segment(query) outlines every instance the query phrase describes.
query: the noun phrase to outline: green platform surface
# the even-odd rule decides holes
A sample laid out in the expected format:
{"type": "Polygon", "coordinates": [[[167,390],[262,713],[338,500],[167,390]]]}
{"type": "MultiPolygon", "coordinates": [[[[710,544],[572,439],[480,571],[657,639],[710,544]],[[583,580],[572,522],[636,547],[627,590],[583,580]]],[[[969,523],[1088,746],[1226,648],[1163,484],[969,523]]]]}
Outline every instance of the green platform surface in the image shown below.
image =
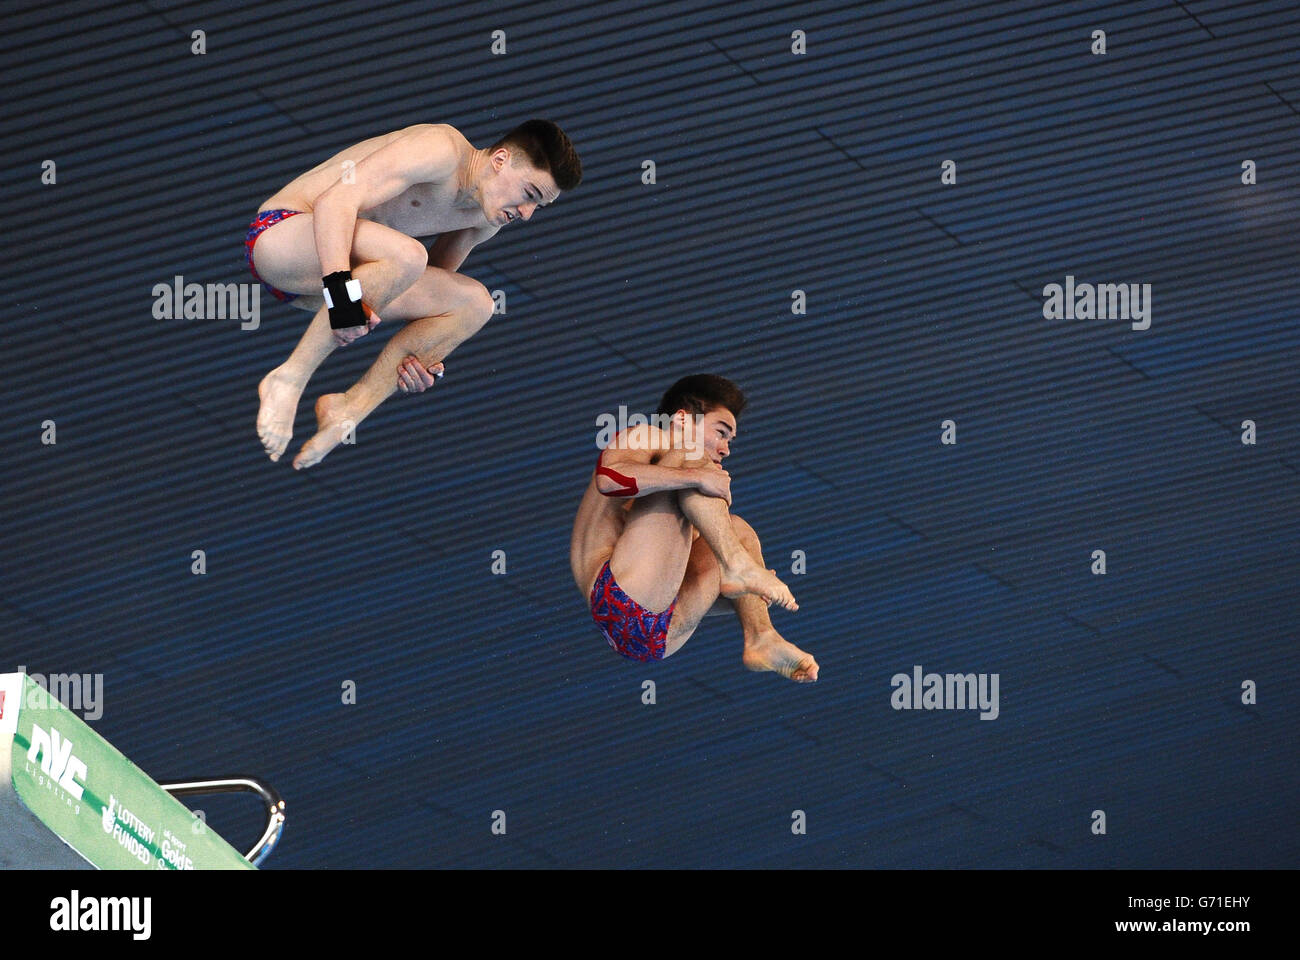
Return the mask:
{"type": "Polygon", "coordinates": [[[201,869],[254,869],[243,856],[83,721],[24,673],[0,674],[0,868],[201,869]]]}

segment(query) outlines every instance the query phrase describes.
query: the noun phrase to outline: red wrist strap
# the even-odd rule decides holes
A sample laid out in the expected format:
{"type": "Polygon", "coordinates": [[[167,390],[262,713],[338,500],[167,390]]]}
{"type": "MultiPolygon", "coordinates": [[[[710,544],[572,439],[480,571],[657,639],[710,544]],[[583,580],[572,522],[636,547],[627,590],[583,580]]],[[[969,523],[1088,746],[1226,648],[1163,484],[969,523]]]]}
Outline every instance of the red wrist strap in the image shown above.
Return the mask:
{"type": "Polygon", "coordinates": [[[619,473],[603,465],[603,451],[599,454],[596,474],[606,476],[618,483],[623,485],[622,488],[607,493],[601,492],[608,496],[637,496],[638,488],[635,479],[619,473]]]}

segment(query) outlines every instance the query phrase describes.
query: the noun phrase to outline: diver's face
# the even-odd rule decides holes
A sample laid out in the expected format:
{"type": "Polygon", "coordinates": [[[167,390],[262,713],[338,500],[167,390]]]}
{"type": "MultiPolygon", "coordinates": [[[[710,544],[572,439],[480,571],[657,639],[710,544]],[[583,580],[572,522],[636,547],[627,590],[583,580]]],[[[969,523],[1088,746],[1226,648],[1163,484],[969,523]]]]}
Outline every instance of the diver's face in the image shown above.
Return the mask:
{"type": "Polygon", "coordinates": [[[500,226],[519,220],[529,220],[538,207],[551,204],[560,193],[551,174],[532,165],[525,155],[502,147],[490,156],[491,173],[484,184],[482,192],[482,207],[487,223],[500,226]]]}
{"type": "Polygon", "coordinates": [[[725,408],[718,408],[704,415],[697,428],[700,432],[706,457],[719,464],[730,455],[729,443],[736,436],[736,420],[733,414],[725,408]]]}
{"type": "Polygon", "coordinates": [[[683,443],[692,459],[700,452],[711,462],[719,464],[730,454],[729,444],[736,435],[736,418],[727,408],[719,407],[705,414],[696,416],[684,410],[679,411],[676,415],[681,426],[683,443]]]}

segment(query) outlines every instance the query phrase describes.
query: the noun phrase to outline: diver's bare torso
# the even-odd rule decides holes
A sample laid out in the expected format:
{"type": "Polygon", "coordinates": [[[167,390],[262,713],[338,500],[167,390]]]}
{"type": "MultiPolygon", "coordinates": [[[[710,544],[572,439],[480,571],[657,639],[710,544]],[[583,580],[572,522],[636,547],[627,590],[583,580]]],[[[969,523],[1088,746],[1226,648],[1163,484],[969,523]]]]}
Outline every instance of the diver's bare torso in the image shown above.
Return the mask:
{"type": "MultiPolygon", "coordinates": [[[[386,202],[358,212],[360,217],[417,238],[429,237],[456,230],[487,225],[482,208],[472,197],[460,196],[455,184],[417,183],[386,202]]],[[[260,205],[257,212],[272,209],[288,209],[311,214],[317,198],[338,181],[344,172],[346,161],[357,163],[389,142],[414,129],[407,128],[362,141],[343,150],[295,179],[260,205]]],[[[453,135],[462,157],[468,157],[475,149],[465,137],[449,125],[416,125],[441,127],[453,135]]]]}

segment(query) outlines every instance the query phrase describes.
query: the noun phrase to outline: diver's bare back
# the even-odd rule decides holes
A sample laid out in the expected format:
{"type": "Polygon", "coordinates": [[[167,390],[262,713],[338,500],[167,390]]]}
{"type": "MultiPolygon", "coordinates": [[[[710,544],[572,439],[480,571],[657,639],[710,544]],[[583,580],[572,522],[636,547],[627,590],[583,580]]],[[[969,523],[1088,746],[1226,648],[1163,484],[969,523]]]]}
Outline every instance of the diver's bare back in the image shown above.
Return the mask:
{"type": "MultiPolygon", "coordinates": [[[[457,184],[416,183],[386,202],[359,211],[358,216],[417,238],[422,238],[466,228],[487,226],[487,220],[480,205],[467,196],[457,205],[457,184]]],[[[260,205],[257,210],[287,209],[311,214],[317,198],[345,175],[349,161],[354,165],[393,140],[421,129],[440,128],[451,135],[463,162],[476,148],[455,128],[444,124],[421,124],[368,139],[348,147],[295,179],[260,205]]]]}

